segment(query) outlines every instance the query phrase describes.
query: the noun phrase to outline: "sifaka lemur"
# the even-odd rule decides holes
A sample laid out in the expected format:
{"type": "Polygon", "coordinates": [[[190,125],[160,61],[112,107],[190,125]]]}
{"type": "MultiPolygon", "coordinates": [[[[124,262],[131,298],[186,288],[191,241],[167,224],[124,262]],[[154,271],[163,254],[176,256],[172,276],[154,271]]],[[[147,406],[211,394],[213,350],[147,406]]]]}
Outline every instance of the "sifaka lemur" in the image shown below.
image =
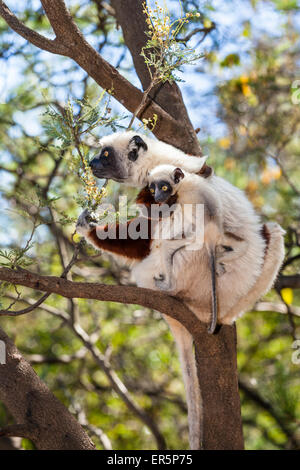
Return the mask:
{"type": "MultiPolygon", "coordinates": [[[[212,174],[210,168],[206,166],[205,157],[200,158],[187,155],[167,144],[130,132],[126,132],[104,137],[101,141],[102,149],[99,156],[90,163],[95,177],[111,179],[136,186],[144,186],[135,201],[148,207],[155,202],[150,190],[147,186],[149,174],[160,164],[169,164],[180,168],[184,171],[194,175],[199,182],[205,179],[208,189],[215,192],[222,203],[222,233],[227,239],[225,245],[239,252],[238,246],[242,247],[242,253],[239,258],[225,264],[225,274],[218,277],[219,321],[223,323],[231,323],[241,314],[252,306],[272,285],[283,259],[283,242],[282,229],[276,224],[266,224],[262,226],[250,203],[242,192],[224,180],[212,174]],[[227,283],[228,289],[223,292],[222,288],[227,278],[236,279],[238,277],[240,290],[233,284],[227,283]],[[232,306],[226,309],[227,304],[232,306]]],[[[99,235],[101,231],[106,233],[107,227],[99,228],[90,222],[89,214],[86,210],[78,220],[77,231],[96,247],[121,256],[133,261],[133,271],[136,275],[137,285],[158,289],[155,279],[150,275],[139,277],[139,268],[143,265],[144,275],[146,266],[159,273],[161,255],[160,244],[150,237],[143,239],[120,238],[121,228],[118,224],[115,239],[102,239],[99,235]]],[[[210,301],[210,272],[209,257],[206,249],[189,251],[185,249],[176,252],[173,258],[173,277],[176,282],[176,295],[184,300],[192,311],[202,320],[208,322],[211,314],[210,301]]],[[[188,407],[191,448],[198,448],[200,437],[201,395],[198,385],[197,374],[193,350],[193,338],[177,320],[164,316],[174,335],[179,351],[186,391],[188,407]]],[[[131,220],[126,224],[125,231],[128,236],[131,220]]],[[[177,194],[173,194],[171,204],[176,202],[177,194]]],[[[152,220],[148,217],[149,228],[152,220]]],[[[223,268],[221,263],[217,268],[223,268]]]]}
{"type": "MultiPolygon", "coordinates": [[[[159,165],[150,171],[148,178],[148,187],[153,196],[156,203],[165,204],[176,199],[176,204],[169,218],[163,217],[157,226],[153,237],[160,240],[151,251],[151,255],[133,268],[133,273],[139,285],[143,284],[151,285],[149,277],[153,276],[155,287],[167,291],[173,295],[180,294],[182,287],[180,269],[186,262],[191,260],[191,251],[195,252],[192,257],[194,262],[190,268],[191,278],[195,276],[199,280],[195,268],[202,264],[204,268],[210,270],[210,278],[202,273],[201,280],[201,290],[198,283],[192,283],[196,288],[186,296],[187,304],[196,301],[201,307],[206,305],[212,316],[209,330],[211,334],[215,330],[218,314],[220,323],[242,292],[247,292],[254,282],[263,263],[264,256],[265,242],[258,243],[257,239],[262,240],[258,224],[249,225],[248,240],[238,240],[224,233],[223,220],[223,204],[218,192],[209,184],[208,180],[184,171],[180,168],[169,165],[159,165]],[[242,278],[236,271],[233,260],[241,260],[244,265],[248,267],[246,276],[242,278]],[[221,285],[220,296],[216,292],[216,277],[226,273],[229,273],[217,283],[221,285]],[[180,263],[178,255],[174,263],[175,254],[182,249],[180,263]],[[235,285],[236,295],[231,294],[231,285],[235,285]],[[218,313],[217,297],[221,299],[218,313]],[[209,292],[211,296],[211,304],[207,298],[209,292]],[[256,266],[252,266],[254,257],[256,266]],[[157,263],[153,262],[156,255],[157,263]]],[[[202,316],[205,311],[201,310],[201,319],[206,320],[202,316]]],[[[241,265],[237,262],[237,269],[241,265]]]]}

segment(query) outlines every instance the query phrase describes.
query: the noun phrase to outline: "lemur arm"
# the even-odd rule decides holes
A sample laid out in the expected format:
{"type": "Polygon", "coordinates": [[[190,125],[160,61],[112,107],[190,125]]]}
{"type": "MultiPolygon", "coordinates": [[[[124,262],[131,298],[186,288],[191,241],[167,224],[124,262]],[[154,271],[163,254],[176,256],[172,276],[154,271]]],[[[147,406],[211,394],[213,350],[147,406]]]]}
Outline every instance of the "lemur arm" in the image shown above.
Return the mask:
{"type": "Polygon", "coordinates": [[[252,308],[252,307],[258,299],[268,292],[268,290],[272,287],[284,258],[284,241],[283,237],[284,231],[277,223],[268,223],[263,226],[262,236],[263,235],[267,244],[263,268],[261,273],[255,284],[245,296],[241,298],[226,316],[221,319],[221,322],[227,324],[231,324],[242,314],[246,311],[252,308]]]}
{"type": "Polygon", "coordinates": [[[175,290],[176,286],[176,280],[173,274],[173,261],[175,254],[186,246],[186,243],[184,239],[180,240],[167,240],[162,242],[161,249],[162,253],[161,260],[161,264],[159,272],[154,277],[154,282],[156,287],[161,290],[166,291],[171,291],[175,290]]]}
{"type": "MultiPolygon", "coordinates": [[[[131,220],[125,224],[116,224],[115,238],[101,237],[101,233],[103,234],[108,231],[108,225],[101,227],[91,223],[90,224],[88,211],[86,209],[79,217],[76,228],[77,232],[84,236],[86,240],[96,248],[104,250],[132,260],[141,260],[148,256],[150,252],[152,240],[151,239],[151,232],[150,219],[147,220],[148,228],[148,236],[146,239],[140,238],[136,239],[132,239],[129,234],[130,226],[133,222],[137,224],[137,218],[131,220]],[[121,233],[122,238],[119,237],[121,233]]],[[[146,206],[149,212],[151,205],[155,202],[151,193],[147,186],[138,193],[135,203],[146,206]]]]}
{"type": "Polygon", "coordinates": [[[77,223],[76,229],[78,233],[85,237],[86,241],[92,245],[97,249],[101,249],[105,251],[110,252],[129,259],[141,260],[149,255],[151,247],[151,220],[147,218],[148,232],[148,238],[142,239],[144,238],[132,239],[130,236],[129,231],[131,223],[139,224],[139,217],[131,220],[125,224],[116,224],[114,228],[113,238],[107,235],[109,229],[108,225],[102,226],[98,226],[90,222],[89,212],[86,209],[80,216],[77,223]]]}
{"type": "Polygon", "coordinates": [[[135,200],[136,204],[140,204],[144,205],[148,208],[150,208],[152,204],[156,204],[153,196],[148,187],[149,186],[146,186],[139,192],[135,200]]]}

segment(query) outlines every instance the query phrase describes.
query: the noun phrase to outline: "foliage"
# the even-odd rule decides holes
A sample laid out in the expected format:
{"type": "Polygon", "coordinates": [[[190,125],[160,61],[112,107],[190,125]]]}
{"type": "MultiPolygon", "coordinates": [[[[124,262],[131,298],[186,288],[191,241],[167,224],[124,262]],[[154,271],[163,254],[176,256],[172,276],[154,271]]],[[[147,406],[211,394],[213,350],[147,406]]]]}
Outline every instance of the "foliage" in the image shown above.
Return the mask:
{"type": "Polygon", "coordinates": [[[84,198],[77,197],[77,201],[82,207],[86,207],[94,211],[100,203],[102,199],[106,194],[105,186],[99,190],[95,179],[89,165],[90,157],[90,152],[88,147],[82,143],[82,138],[85,134],[92,135],[92,131],[97,127],[108,127],[115,132],[119,126],[117,116],[110,116],[111,110],[109,106],[110,100],[110,95],[101,110],[100,105],[104,98],[105,92],[103,91],[99,99],[93,105],[85,98],[82,100],[75,99],[73,104],[69,99],[67,105],[63,107],[60,105],[57,111],[53,106],[49,105],[43,116],[43,125],[46,134],[50,139],[54,141],[53,147],[58,151],[64,151],[68,149],[70,157],[69,167],[71,171],[76,171],[84,187],[85,193],[84,198]],[[74,110],[74,103],[79,108],[76,114],[74,110]],[[72,147],[76,149],[77,154],[74,154],[72,147]]]}
{"type": "Polygon", "coordinates": [[[24,268],[31,265],[33,262],[33,260],[29,258],[24,256],[27,251],[33,246],[31,245],[30,245],[24,249],[18,248],[13,249],[9,250],[0,250],[0,262],[0,266],[12,268],[19,266],[24,268]],[[3,260],[2,262],[1,260],[2,258],[3,260]]]}
{"type": "MultiPolygon", "coordinates": [[[[183,66],[189,64],[193,64],[204,55],[194,53],[194,49],[186,46],[184,47],[182,43],[178,41],[178,36],[184,27],[193,17],[197,18],[201,16],[199,12],[188,12],[183,16],[173,21],[171,20],[169,11],[166,7],[162,8],[156,0],[154,9],[145,3],[143,3],[144,11],[147,17],[146,21],[149,29],[146,34],[149,38],[145,46],[142,50],[141,54],[144,59],[149,71],[151,77],[154,83],[165,82],[180,81],[179,77],[175,75],[175,71],[180,71],[183,66]]],[[[182,8],[181,13],[183,14],[182,8]]]]}

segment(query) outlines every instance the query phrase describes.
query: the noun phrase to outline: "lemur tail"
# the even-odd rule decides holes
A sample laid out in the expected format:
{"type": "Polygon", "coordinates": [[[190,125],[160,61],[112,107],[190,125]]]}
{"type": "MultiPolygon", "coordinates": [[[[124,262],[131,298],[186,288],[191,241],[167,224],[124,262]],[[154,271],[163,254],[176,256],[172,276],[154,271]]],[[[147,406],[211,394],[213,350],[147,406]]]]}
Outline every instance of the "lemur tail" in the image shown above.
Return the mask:
{"type": "Polygon", "coordinates": [[[217,323],[218,315],[218,303],[217,299],[216,276],[216,254],[215,247],[210,247],[209,250],[210,265],[211,279],[211,297],[212,313],[211,320],[210,324],[208,328],[208,332],[209,334],[213,334],[215,332],[217,323]]]}
{"type": "Polygon", "coordinates": [[[206,249],[209,257],[210,270],[211,280],[211,309],[212,313],[211,320],[210,324],[208,328],[208,333],[213,334],[216,328],[218,316],[217,288],[216,271],[217,267],[216,262],[216,247],[220,241],[220,231],[218,225],[215,221],[211,220],[206,223],[204,237],[206,249]]]}
{"type": "Polygon", "coordinates": [[[177,345],[182,372],[188,410],[189,434],[190,448],[193,450],[199,450],[202,446],[202,423],[203,419],[202,400],[198,379],[195,355],[193,348],[193,339],[191,334],[186,330],[184,326],[171,317],[164,316],[164,318],[167,322],[172,332],[177,345]]]}

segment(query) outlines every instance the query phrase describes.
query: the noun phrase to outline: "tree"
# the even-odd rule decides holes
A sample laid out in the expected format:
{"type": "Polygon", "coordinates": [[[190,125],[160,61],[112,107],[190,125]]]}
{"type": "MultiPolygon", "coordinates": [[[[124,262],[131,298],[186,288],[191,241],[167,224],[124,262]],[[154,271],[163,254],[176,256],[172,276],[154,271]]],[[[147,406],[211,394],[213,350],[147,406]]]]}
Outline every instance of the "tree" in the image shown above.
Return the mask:
{"type": "MultiPolygon", "coordinates": [[[[7,169],[24,181],[18,187],[28,192],[34,187],[39,189],[40,199],[34,204],[16,193],[12,196],[17,206],[28,212],[38,210],[38,220],[48,224],[51,236],[43,253],[49,258],[58,252],[61,265],[61,278],[30,272],[23,268],[14,269],[0,268],[0,279],[14,285],[21,285],[47,293],[37,300],[26,297],[21,300],[28,305],[18,313],[29,312],[40,306],[62,322],[78,340],[83,350],[78,349],[77,358],[89,351],[96,365],[102,370],[109,385],[128,407],[150,430],[159,449],[166,447],[165,440],[153,417],[137,404],[110,364],[106,354],[101,352],[94,341],[99,341],[99,335],[89,335],[90,323],[83,329],[79,317],[79,304],[75,299],[79,298],[118,302],[153,308],[178,320],[193,334],[199,373],[199,380],[203,403],[203,448],[227,448],[234,449],[243,447],[239,399],[237,381],[235,327],[222,327],[218,335],[211,337],[207,335],[205,326],[197,321],[180,301],[160,293],[155,295],[150,291],[129,286],[114,286],[107,284],[74,283],[71,277],[81,275],[75,271],[78,256],[87,257],[86,247],[79,244],[75,249],[66,231],[57,222],[58,213],[65,220],[66,207],[60,202],[60,210],[55,211],[50,203],[52,186],[60,171],[65,171],[63,154],[59,159],[43,141],[34,142],[23,130],[22,137],[23,149],[17,145],[10,151],[18,153],[17,161],[21,161],[20,170],[14,166],[7,169]],[[63,308],[43,303],[52,292],[68,298],[68,315],[63,308]],[[47,162],[42,164],[46,172],[46,185],[41,175],[36,174],[35,166],[44,156],[47,162]],[[50,246],[53,238],[56,242],[55,250],[50,246]],[[69,262],[71,250],[74,254],[69,262]]],[[[88,91],[87,77],[93,78],[103,89],[113,89],[113,95],[131,114],[137,111],[145,95],[127,80],[86,41],[72,17],[77,18],[76,6],[71,15],[62,0],[41,0],[45,13],[34,19],[36,29],[44,29],[45,14],[55,34],[55,39],[48,39],[23,23],[1,2],[0,13],[10,27],[17,33],[39,49],[26,54],[29,65],[40,63],[42,59],[32,60],[31,55],[40,49],[70,58],[86,72],[84,94],[88,91]]],[[[157,137],[178,147],[189,153],[200,154],[201,150],[196,134],[191,123],[178,86],[167,82],[153,88],[146,98],[146,105],[138,115],[139,119],[152,119],[155,113],[158,117],[154,132],[157,137]]],[[[62,423],[63,417],[73,431],[70,439],[51,441],[44,425],[49,422],[48,416],[41,417],[38,411],[34,418],[34,428],[40,429],[37,436],[26,413],[26,403],[16,403],[8,398],[8,385],[4,383],[0,397],[19,426],[3,430],[4,435],[16,435],[29,438],[39,448],[89,448],[93,445],[67,411],[59,414],[55,408],[61,405],[47,393],[47,399],[53,403],[52,412],[56,414],[52,425],[59,430],[65,427],[62,423]]],[[[123,1],[113,0],[110,5],[94,2],[93,11],[98,29],[107,37],[109,28],[106,12],[113,13],[122,29],[124,40],[132,56],[136,72],[145,91],[149,87],[150,75],[140,52],[147,39],[145,35],[147,28],[141,2],[131,1],[124,10],[123,1]]],[[[97,428],[88,425],[84,411],[75,401],[72,405],[80,423],[86,426],[90,433],[95,434],[105,448],[109,448],[110,444],[106,435],[97,428]]],[[[102,271],[104,278],[118,280],[113,268],[95,261],[93,266],[102,271]]],[[[12,354],[8,351],[11,385],[18,370],[14,365],[15,351],[11,345],[12,354]]],[[[35,392],[35,402],[42,407],[42,403],[36,397],[44,390],[42,382],[37,382],[35,392]]],[[[85,386],[99,395],[101,388],[90,379],[85,386]]],[[[206,35],[214,29],[212,23],[200,28],[202,34],[206,35]]],[[[5,126],[9,127],[13,119],[13,102],[11,102],[11,114],[6,116],[5,126]]],[[[8,294],[14,302],[22,299],[17,291],[8,294]]],[[[26,376],[31,384],[32,371],[26,362],[26,376]]],[[[89,10],[79,17],[83,22],[89,22],[89,10]]],[[[28,94],[23,98],[25,107],[31,98],[28,94]]],[[[286,276],[281,276],[278,282],[289,282],[286,276]]],[[[59,184],[62,197],[64,192],[62,179],[59,184]]],[[[32,108],[40,105],[34,97],[32,108]]],[[[249,389],[244,382],[243,389],[249,394],[249,389]]],[[[29,19],[32,14],[29,9],[27,13],[29,19]]],[[[71,361],[71,357],[65,357],[66,362],[71,361]]],[[[288,430],[293,441],[293,434],[288,430]]],[[[36,247],[37,258],[39,253],[36,247]]]]}

